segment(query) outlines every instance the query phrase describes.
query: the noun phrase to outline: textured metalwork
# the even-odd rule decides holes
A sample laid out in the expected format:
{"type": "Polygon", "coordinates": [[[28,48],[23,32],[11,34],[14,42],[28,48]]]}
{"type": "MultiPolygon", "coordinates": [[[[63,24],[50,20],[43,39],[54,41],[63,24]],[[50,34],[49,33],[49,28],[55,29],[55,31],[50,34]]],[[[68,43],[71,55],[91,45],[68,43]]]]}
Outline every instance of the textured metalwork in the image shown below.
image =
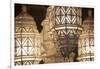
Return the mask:
{"type": "Polygon", "coordinates": [[[80,36],[78,47],[78,51],[79,59],[78,57],[79,61],[93,61],[94,59],[94,22],[92,14],[92,10],[89,10],[88,12],[88,16],[83,22],[83,26],[82,24],[83,29],[82,34],[80,36]]]}
{"type": "Polygon", "coordinates": [[[44,20],[43,20],[41,24],[43,27],[42,32],[40,33],[38,32],[36,24],[33,17],[28,14],[26,6],[22,6],[22,11],[17,17],[16,15],[15,22],[15,42],[14,50],[15,52],[15,57],[14,59],[15,65],[27,65],[43,63],[52,63],[69,62],[73,62],[78,60],[79,61],[89,61],[94,60],[94,29],[93,31],[94,27],[93,18],[90,13],[91,13],[89,10],[89,17],[82,23],[82,8],[76,7],[58,6],[49,6],[47,9],[46,16],[44,20]]]}
{"type": "Polygon", "coordinates": [[[40,49],[41,43],[41,39],[40,34],[39,34],[37,29],[36,24],[32,16],[31,16],[27,13],[27,9],[26,6],[24,6],[22,7],[22,11],[17,17],[16,15],[15,22],[15,65],[30,65],[36,63],[37,63],[41,60],[40,55],[41,57],[40,49]]]}
{"type": "Polygon", "coordinates": [[[53,6],[51,6],[47,8],[46,16],[42,23],[43,28],[42,32],[43,42],[43,46],[45,50],[45,55],[42,57],[44,57],[43,61],[44,59],[45,63],[53,63],[54,61],[54,57],[56,53],[56,49],[54,45],[52,36],[52,32],[50,32],[52,27],[54,23],[54,18],[53,14],[54,16],[53,12],[54,14],[54,10],[53,6]]]}
{"type": "Polygon", "coordinates": [[[64,61],[69,62],[73,61],[77,58],[74,57],[77,55],[78,41],[79,35],[82,29],[81,28],[81,22],[82,24],[81,20],[82,22],[81,12],[81,8],[71,7],[62,7],[62,6],[60,7],[56,6],[55,9],[55,23],[52,29],[52,30],[54,34],[54,38],[53,36],[54,40],[55,43],[54,43],[57,49],[60,54],[60,56],[63,56],[64,57],[64,61]]]}

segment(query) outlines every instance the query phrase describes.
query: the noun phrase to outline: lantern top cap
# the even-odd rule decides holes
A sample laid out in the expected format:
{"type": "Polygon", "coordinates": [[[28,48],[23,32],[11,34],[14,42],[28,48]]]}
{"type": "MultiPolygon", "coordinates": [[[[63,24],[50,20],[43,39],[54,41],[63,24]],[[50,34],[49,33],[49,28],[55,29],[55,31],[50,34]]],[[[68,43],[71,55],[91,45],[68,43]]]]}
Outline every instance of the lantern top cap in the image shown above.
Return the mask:
{"type": "Polygon", "coordinates": [[[22,5],[22,10],[23,12],[27,12],[27,8],[26,5],[22,5]]]}
{"type": "Polygon", "coordinates": [[[88,16],[92,16],[92,10],[89,9],[88,12],[88,16]]]}

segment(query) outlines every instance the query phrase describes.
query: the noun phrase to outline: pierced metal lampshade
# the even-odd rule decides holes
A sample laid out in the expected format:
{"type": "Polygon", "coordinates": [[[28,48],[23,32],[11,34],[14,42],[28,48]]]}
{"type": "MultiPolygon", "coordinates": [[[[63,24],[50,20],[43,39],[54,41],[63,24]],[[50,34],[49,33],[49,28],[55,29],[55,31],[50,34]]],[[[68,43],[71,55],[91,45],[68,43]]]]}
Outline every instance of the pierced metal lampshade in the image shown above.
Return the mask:
{"type": "Polygon", "coordinates": [[[22,7],[22,11],[17,17],[16,15],[15,22],[15,65],[30,65],[36,63],[40,63],[38,62],[42,59],[40,57],[41,53],[40,52],[41,41],[40,37],[41,38],[39,33],[38,32],[35,21],[34,22],[34,18],[27,13],[27,7],[23,5],[22,7]]]}
{"type": "Polygon", "coordinates": [[[78,57],[79,55],[78,60],[81,61],[93,61],[94,59],[94,20],[92,14],[92,10],[89,9],[88,12],[88,16],[83,22],[83,26],[82,24],[83,30],[81,35],[80,35],[78,49],[78,57]]]}
{"type": "Polygon", "coordinates": [[[54,43],[58,51],[58,53],[59,51],[64,58],[64,61],[71,62],[69,61],[74,61],[75,57],[75,55],[77,55],[78,42],[80,31],[81,33],[82,27],[81,29],[82,19],[82,13],[81,8],[75,7],[67,7],[59,6],[61,7],[57,6],[55,8],[55,23],[52,29],[52,30],[54,34],[54,42],[56,43],[54,43]],[[72,55],[70,54],[74,54],[72,60],[71,59],[72,55]]]}
{"type": "Polygon", "coordinates": [[[45,63],[53,63],[54,62],[53,57],[55,56],[56,52],[56,48],[54,46],[53,39],[52,41],[52,36],[50,30],[52,27],[52,23],[54,22],[53,18],[54,20],[53,14],[54,8],[51,6],[47,8],[46,16],[42,23],[43,28],[42,32],[43,42],[43,46],[45,50],[45,55],[43,56],[44,58],[45,63]]]}

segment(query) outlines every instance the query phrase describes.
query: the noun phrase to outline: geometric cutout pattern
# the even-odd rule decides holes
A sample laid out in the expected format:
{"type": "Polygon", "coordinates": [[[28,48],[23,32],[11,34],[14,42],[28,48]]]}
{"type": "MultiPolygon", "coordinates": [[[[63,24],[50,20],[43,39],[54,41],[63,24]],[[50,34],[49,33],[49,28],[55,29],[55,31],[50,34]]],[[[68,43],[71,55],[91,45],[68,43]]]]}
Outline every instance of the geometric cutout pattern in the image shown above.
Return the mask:
{"type": "Polygon", "coordinates": [[[57,7],[56,5],[55,10],[56,19],[55,17],[56,21],[56,25],[66,24],[70,24],[81,25],[81,19],[82,21],[81,15],[82,17],[81,10],[80,8],[68,7],[57,7]]]}

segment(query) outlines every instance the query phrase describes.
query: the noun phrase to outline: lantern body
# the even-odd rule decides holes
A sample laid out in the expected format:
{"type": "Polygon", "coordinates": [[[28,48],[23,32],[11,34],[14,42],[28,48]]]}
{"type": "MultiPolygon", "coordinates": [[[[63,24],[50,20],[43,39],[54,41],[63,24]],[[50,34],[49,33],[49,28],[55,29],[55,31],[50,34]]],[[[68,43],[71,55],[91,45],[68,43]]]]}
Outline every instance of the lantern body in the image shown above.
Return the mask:
{"type": "Polygon", "coordinates": [[[31,16],[27,13],[26,8],[25,6],[22,7],[22,11],[17,17],[16,15],[15,22],[15,65],[30,65],[35,63],[39,63],[39,62],[41,59],[40,55],[41,56],[40,50],[41,42],[41,38],[40,34],[39,34],[37,29],[36,24],[32,16],[31,16]]]}
{"type": "MultiPolygon", "coordinates": [[[[88,16],[83,22],[83,26],[82,24],[83,29],[79,39],[78,49],[78,53],[79,57],[79,59],[78,57],[79,61],[93,61],[94,59],[94,23],[93,16],[92,15],[88,16]]],[[[87,13],[90,14],[92,13],[87,13]]]]}
{"type": "Polygon", "coordinates": [[[43,46],[45,50],[45,55],[43,56],[44,58],[45,63],[54,63],[55,61],[54,62],[54,57],[56,53],[56,48],[54,46],[52,35],[51,29],[53,25],[52,25],[54,22],[54,15],[53,17],[54,13],[54,8],[51,6],[47,8],[46,16],[42,23],[43,28],[42,33],[43,42],[43,46]]]}
{"type": "Polygon", "coordinates": [[[82,23],[82,13],[81,8],[75,7],[64,7],[60,6],[59,8],[59,6],[55,6],[54,8],[55,16],[54,23],[51,31],[53,32],[54,43],[57,51],[58,53],[56,57],[59,59],[55,61],[60,62],[68,62],[73,61],[77,58],[74,57],[78,55],[77,52],[78,54],[77,50],[78,46],[78,41],[80,33],[82,29],[81,27],[82,23]]]}

